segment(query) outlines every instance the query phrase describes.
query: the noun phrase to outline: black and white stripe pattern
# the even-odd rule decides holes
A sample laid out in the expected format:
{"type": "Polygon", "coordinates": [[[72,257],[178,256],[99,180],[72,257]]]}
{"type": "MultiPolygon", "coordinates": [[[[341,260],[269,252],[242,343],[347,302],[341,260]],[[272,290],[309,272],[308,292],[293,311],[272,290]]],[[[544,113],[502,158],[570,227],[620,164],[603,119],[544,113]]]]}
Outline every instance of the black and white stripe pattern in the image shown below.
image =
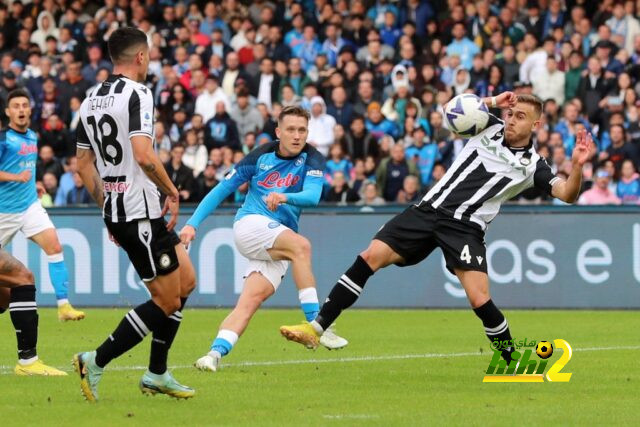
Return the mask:
{"type": "Polygon", "coordinates": [[[150,331],[142,320],[134,310],[130,310],[125,317],[128,320],[132,327],[138,334],[141,338],[145,338],[144,337],[151,332],[150,331]]]}
{"type": "Polygon", "coordinates": [[[508,323],[506,319],[505,318],[501,324],[493,328],[491,328],[485,327],[485,329],[486,335],[491,336],[496,336],[501,334],[507,330],[509,326],[508,327],[508,323]]]}
{"type": "Polygon", "coordinates": [[[531,143],[526,147],[518,149],[508,147],[504,139],[504,122],[494,117],[489,127],[482,132],[468,140],[465,146],[445,175],[424,197],[419,206],[427,205],[456,219],[479,226],[484,230],[497,214],[502,203],[509,200],[528,188],[535,186],[550,195],[552,186],[558,182],[559,178],[555,177],[546,163],[537,153],[531,143]]]}
{"type": "Polygon", "coordinates": [[[124,177],[124,181],[118,181],[118,186],[106,186],[103,216],[113,222],[128,222],[133,220],[146,218],[151,219],[160,218],[162,210],[157,186],[148,178],[135,159],[131,138],[143,136],[150,139],[152,144],[154,139],[154,113],[153,96],[150,90],[142,84],[129,79],[121,75],[111,75],[101,84],[97,86],[83,102],[79,110],[80,118],[77,128],[77,147],[81,149],[92,150],[96,157],[96,166],[103,181],[111,177],[124,177]]]}
{"type": "Polygon", "coordinates": [[[29,311],[33,310],[37,310],[37,305],[35,301],[27,301],[25,302],[11,302],[9,305],[9,312],[29,311]]]}
{"type": "Polygon", "coordinates": [[[347,275],[343,274],[339,280],[338,279],[338,283],[342,285],[357,296],[361,296],[360,295],[362,291],[362,287],[359,286],[352,281],[347,275]]]}
{"type": "Polygon", "coordinates": [[[169,316],[168,317],[173,320],[177,322],[181,322],[183,317],[182,313],[178,310],[169,316]]]}

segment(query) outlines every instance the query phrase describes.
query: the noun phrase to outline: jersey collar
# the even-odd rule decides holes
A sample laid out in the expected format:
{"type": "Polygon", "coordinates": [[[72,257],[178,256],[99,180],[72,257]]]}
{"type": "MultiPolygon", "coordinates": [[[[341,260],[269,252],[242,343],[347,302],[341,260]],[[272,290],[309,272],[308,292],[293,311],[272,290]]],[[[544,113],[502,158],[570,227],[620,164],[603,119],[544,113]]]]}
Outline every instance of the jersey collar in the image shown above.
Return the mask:
{"type": "Polygon", "coordinates": [[[27,130],[23,132],[11,127],[12,126],[8,126],[7,129],[7,131],[12,131],[19,134],[24,135],[26,135],[28,132],[28,128],[27,130]]]}

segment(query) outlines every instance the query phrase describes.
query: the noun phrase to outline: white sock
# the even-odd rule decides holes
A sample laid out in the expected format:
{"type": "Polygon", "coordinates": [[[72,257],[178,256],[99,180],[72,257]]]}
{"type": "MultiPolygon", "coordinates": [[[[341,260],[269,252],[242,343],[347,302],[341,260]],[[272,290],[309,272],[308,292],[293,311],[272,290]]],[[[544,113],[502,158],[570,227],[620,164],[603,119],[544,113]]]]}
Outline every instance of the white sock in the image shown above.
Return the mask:
{"type": "Polygon", "coordinates": [[[69,303],[68,299],[64,298],[62,299],[57,300],[57,306],[59,307],[65,304],[69,303]]]}
{"type": "Polygon", "coordinates": [[[28,359],[20,359],[19,358],[18,363],[23,366],[32,364],[33,363],[38,360],[38,356],[37,355],[33,357],[28,359]]]}
{"type": "Polygon", "coordinates": [[[319,335],[322,335],[324,332],[324,330],[319,323],[314,320],[310,322],[310,324],[319,335]]]}

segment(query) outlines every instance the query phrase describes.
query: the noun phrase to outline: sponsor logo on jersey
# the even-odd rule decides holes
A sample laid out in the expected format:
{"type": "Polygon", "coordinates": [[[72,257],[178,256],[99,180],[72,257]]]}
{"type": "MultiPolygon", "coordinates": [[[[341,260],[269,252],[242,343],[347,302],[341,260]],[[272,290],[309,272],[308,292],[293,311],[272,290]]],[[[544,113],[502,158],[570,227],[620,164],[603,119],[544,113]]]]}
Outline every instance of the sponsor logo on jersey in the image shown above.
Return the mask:
{"type": "Polygon", "coordinates": [[[320,170],[310,170],[307,172],[307,176],[321,177],[323,176],[323,172],[320,170]]]}
{"type": "Polygon", "coordinates": [[[273,165],[265,164],[261,163],[259,166],[259,169],[262,170],[269,170],[273,168],[273,165]]]}
{"type": "Polygon", "coordinates": [[[21,148],[16,154],[24,156],[32,154],[39,152],[36,144],[28,144],[24,142],[23,141],[21,148]]]}
{"type": "Polygon", "coordinates": [[[268,174],[262,181],[258,181],[257,184],[265,188],[270,189],[275,187],[279,188],[295,186],[300,180],[300,176],[289,173],[285,177],[281,177],[281,172],[275,171],[268,174]]]}
{"type": "Polygon", "coordinates": [[[483,146],[484,146],[485,150],[492,154],[516,170],[520,172],[525,176],[527,175],[527,171],[526,167],[520,166],[515,163],[508,158],[504,153],[500,152],[498,147],[492,144],[492,142],[485,134],[480,141],[483,146]]]}
{"type": "Polygon", "coordinates": [[[103,188],[105,192],[125,193],[129,188],[131,184],[130,183],[122,182],[103,182],[103,188]]]}

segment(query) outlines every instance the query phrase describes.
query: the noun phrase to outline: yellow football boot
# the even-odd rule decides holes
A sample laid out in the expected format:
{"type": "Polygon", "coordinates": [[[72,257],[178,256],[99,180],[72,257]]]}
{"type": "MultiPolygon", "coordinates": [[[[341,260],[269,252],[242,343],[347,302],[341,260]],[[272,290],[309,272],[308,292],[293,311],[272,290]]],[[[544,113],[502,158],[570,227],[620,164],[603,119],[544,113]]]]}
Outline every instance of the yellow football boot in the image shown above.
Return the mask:
{"type": "Polygon", "coordinates": [[[67,321],[71,320],[75,321],[85,319],[85,313],[81,311],[74,309],[70,303],[66,303],[58,307],[58,319],[61,321],[67,321]]]}
{"type": "Polygon", "coordinates": [[[37,360],[27,365],[17,364],[14,369],[15,374],[21,376],[29,376],[33,375],[48,376],[65,376],[69,375],[65,372],[49,366],[45,365],[42,360],[38,359],[37,360]]]}
{"type": "Polygon", "coordinates": [[[305,322],[301,324],[290,326],[280,326],[280,334],[289,340],[304,345],[306,348],[315,350],[318,346],[320,336],[309,322],[305,322]]]}

